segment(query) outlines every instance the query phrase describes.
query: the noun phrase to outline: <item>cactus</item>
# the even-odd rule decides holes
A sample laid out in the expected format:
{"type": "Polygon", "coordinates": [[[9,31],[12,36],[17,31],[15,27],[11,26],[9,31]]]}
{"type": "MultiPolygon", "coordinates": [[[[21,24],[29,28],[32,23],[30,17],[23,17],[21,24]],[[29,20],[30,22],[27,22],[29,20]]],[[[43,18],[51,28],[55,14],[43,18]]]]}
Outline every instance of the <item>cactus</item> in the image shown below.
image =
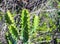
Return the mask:
{"type": "Polygon", "coordinates": [[[16,43],[12,43],[14,39],[15,40],[17,41],[18,37],[18,35],[17,28],[12,15],[10,11],[8,10],[5,16],[6,23],[8,24],[8,30],[11,35],[11,38],[10,35],[8,36],[9,40],[8,39],[9,43],[10,44],[14,44],[16,43]],[[10,39],[12,38],[13,40],[10,39]]]}
{"type": "MultiPolygon", "coordinates": [[[[30,26],[30,23],[32,23],[30,22],[30,15],[27,9],[24,9],[22,10],[22,14],[21,14],[21,23],[20,24],[21,24],[21,37],[23,41],[23,44],[30,44],[28,43],[28,39],[29,39],[29,33],[32,34],[33,32],[36,32],[36,30],[38,28],[38,25],[39,25],[39,19],[38,16],[34,15],[34,18],[33,18],[33,25],[32,26],[30,26]],[[29,28],[32,27],[32,28],[29,28]],[[31,29],[32,29],[32,30],[31,29]],[[30,30],[31,30],[31,31],[30,30]]],[[[18,32],[17,32],[17,28],[11,13],[10,13],[10,11],[7,11],[7,14],[5,15],[6,23],[10,24],[8,25],[9,32],[11,35],[13,39],[17,40],[18,39],[18,32]]],[[[12,44],[12,40],[9,39],[8,41],[9,41],[10,44],[12,44]]],[[[10,37],[9,37],[10,38],[10,37]]]]}
{"type": "Polygon", "coordinates": [[[33,24],[31,34],[34,32],[36,32],[36,29],[40,28],[39,27],[39,17],[35,15],[34,15],[33,19],[33,23],[32,26],[33,24]]]}
{"type": "Polygon", "coordinates": [[[8,27],[9,31],[13,37],[17,40],[18,39],[18,35],[17,28],[16,29],[15,25],[11,24],[13,25],[9,25],[8,27]]]}
{"type": "Polygon", "coordinates": [[[22,10],[21,19],[21,35],[23,40],[23,44],[28,44],[29,32],[28,32],[30,28],[30,16],[28,10],[24,9],[22,10]]]}
{"type": "Polygon", "coordinates": [[[8,24],[9,24],[8,28],[10,33],[12,34],[14,37],[17,37],[18,36],[18,32],[17,31],[16,25],[14,21],[13,17],[9,10],[7,11],[7,13],[5,17],[8,24]],[[11,22],[9,23],[9,22],[11,22]],[[10,23],[12,23],[10,24],[10,23]]]}
{"type": "Polygon", "coordinates": [[[17,44],[16,40],[12,37],[10,33],[6,32],[5,38],[6,38],[8,44],[17,44]]]}
{"type": "Polygon", "coordinates": [[[10,24],[14,23],[14,21],[13,16],[9,10],[8,10],[6,14],[5,15],[5,19],[6,23],[10,24]]]}

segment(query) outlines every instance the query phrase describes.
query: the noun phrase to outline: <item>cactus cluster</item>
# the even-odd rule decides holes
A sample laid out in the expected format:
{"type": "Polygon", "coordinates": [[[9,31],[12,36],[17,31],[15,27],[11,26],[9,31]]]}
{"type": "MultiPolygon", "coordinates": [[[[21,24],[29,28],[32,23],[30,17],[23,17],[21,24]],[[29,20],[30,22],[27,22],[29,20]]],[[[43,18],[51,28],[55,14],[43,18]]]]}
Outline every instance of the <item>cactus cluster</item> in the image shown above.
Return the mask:
{"type": "Polygon", "coordinates": [[[29,34],[31,34],[36,31],[37,28],[38,28],[38,25],[39,25],[39,19],[38,16],[34,15],[34,18],[33,18],[34,20],[33,20],[33,24],[32,24],[33,26],[30,25],[32,23],[30,22],[30,15],[27,9],[24,9],[22,10],[22,14],[21,14],[21,22],[20,22],[20,25],[21,26],[20,29],[21,29],[21,32],[18,33],[18,30],[14,21],[14,19],[13,16],[9,10],[7,12],[5,16],[5,19],[8,26],[8,31],[9,33],[6,34],[6,39],[7,39],[8,44],[15,44],[14,41],[16,41],[16,43],[19,37],[20,37],[20,39],[22,39],[23,42],[23,44],[28,44],[28,40],[29,40],[29,34]],[[30,30],[32,31],[30,32],[30,30]],[[31,28],[32,27],[32,29],[31,28]],[[20,33],[20,35],[19,34],[20,33]],[[13,39],[11,40],[11,39],[13,39]],[[21,35],[21,36],[20,35],[21,35]]]}
{"type": "MultiPolygon", "coordinates": [[[[46,33],[44,31],[46,31],[46,32],[51,32],[52,33],[56,29],[56,25],[54,23],[53,20],[50,18],[49,17],[48,14],[44,14],[44,16],[43,16],[43,14],[40,14],[40,16],[36,15],[34,13],[33,18],[31,19],[31,17],[28,10],[27,9],[23,9],[20,16],[20,22],[19,22],[20,27],[19,28],[16,26],[16,23],[14,19],[13,14],[11,14],[11,12],[8,10],[7,13],[5,14],[5,21],[8,26],[8,31],[6,32],[6,39],[7,39],[7,42],[8,44],[17,44],[17,42],[19,39],[22,40],[22,42],[23,44],[32,44],[32,42],[31,39],[33,39],[35,37],[36,38],[39,32],[39,31],[42,31],[42,33],[46,33]],[[44,17],[45,19],[44,20],[46,20],[46,21],[42,22],[42,25],[39,24],[41,23],[41,18],[43,18],[44,17]],[[46,20],[47,17],[47,20],[46,20]],[[32,22],[31,21],[32,20],[32,22]],[[50,25],[48,26],[48,25],[50,25]],[[21,30],[19,31],[19,30],[21,30]],[[47,31],[47,30],[49,30],[47,31]],[[48,22],[47,21],[48,21],[48,22]]],[[[36,39],[38,42],[39,40],[45,40],[45,39],[49,41],[49,40],[51,40],[51,37],[50,34],[44,37],[38,37],[38,39],[36,39]],[[46,38],[47,37],[47,38],[46,38]]],[[[41,33],[41,32],[40,33],[41,33]]]]}

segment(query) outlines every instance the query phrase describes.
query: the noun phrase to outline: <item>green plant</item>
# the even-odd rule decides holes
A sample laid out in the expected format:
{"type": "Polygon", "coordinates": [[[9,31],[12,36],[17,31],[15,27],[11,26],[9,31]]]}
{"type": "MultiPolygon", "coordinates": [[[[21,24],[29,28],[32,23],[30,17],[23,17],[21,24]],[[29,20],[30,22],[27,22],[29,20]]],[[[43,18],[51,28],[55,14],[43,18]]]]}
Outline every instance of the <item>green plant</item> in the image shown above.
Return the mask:
{"type": "MultiPolygon", "coordinates": [[[[12,41],[16,40],[17,41],[17,38],[18,38],[18,32],[17,32],[16,24],[15,23],[12,15],[8,9],[7,13],[5,14],[5,20],[6,20],[6,22],[8,24],[8,30],[9,30],[8,36],[9,40],[7,40],[8,44],[15,44],[15,43],[12,43],[12,41]],[[13,40],[11,40],[11,37],[12,37],[13,40]],[[9,33],[10,33],[11,35],[9,35],[9,33]],[[10,37],[10,36],[12,36],[10,37]]],[[[7,37],[7,36],[6,36],[7,37]]]]}
{"type": "Polygon", "coordinates": [[[39,21],[40,23],[39,18],[39,17],[35,15],[34,14],[33,24],[32,28],[32,32],[31,33],[38,31],[36,29],[40,28],[39,27],[39,21]]]}
{"type": "Polygon", "coordinates": [[[11,24],[15,23],[13,17],[14,16],[10,13],[9,9],[5,15],[5,19],[6,23],[11,24]]]}
{"type": "Polygon", "coordinates": [[[21,35],[23,40],[23,44],[28,44],[29,35],[30,23],[30,15],[28,11],[29,10],[24,9],[22,10],[21,19],[21,35]]]}
{"type": "Polygon", "coordinates": [[[8,44],[17,44],[16,40],[14,38],[10,33],[6,32],[5,38],[6,38],[8,44]]]}
{"type": "MultiPolygon", "coordinates": [[[[39,21],[39,17],[35,15],[34,14],[33,22],[34,23],[30,22],[30,15],[28,11],[29,10],[24,9],[22,10],[21,19],[21,24],[20,22],[21,26],[20,30],[21,29],[20,35],[21,33],[21,37],[23,41],[23,44],[28,44],[29,36],[29,35],[32,36],[31,34],[34,32],[36,32],[36,29],[38,29],[39,21]],[[29,24],[32,23],[32,26],[29,24]],[[30,28],[31,27],[33,28],[30,28]]],[[[17,30],[17,28],[12,15],[9,10],[8,10],[5,16],[6,23],[8,24],[9,33],[8,33],[8,37],[9,39],[11,34],[11,36],[13,40],[10,39],[8,41],[9,44],[12,44],[12,41],[14,40],[18,41],[17,40],[19,36],[17,30]],[[10,33],[10,35],[9,34],[10,33]]]]}

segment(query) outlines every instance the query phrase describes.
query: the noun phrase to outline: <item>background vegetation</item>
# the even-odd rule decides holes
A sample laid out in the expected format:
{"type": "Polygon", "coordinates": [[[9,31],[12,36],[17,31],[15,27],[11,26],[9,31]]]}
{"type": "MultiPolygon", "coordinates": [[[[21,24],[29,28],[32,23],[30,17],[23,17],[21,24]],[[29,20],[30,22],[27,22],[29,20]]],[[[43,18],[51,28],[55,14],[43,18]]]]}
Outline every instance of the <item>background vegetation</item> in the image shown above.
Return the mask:
{"type": "Polygon", "coordinates": [[[0,44],[60,44],[60,1],[58,0],[0,0],[0,44]]]}

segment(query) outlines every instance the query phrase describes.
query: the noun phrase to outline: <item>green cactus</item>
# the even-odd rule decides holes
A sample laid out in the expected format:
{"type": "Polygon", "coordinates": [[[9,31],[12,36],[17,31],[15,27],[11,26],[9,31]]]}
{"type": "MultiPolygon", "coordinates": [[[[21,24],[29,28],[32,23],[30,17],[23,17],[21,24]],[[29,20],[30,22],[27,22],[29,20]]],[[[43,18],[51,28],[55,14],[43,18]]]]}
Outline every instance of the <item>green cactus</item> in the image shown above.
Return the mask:
{"type": "Polygon", "coordinates": [[[16,40],[12,37],[10,33],[6,32],[5,38],[6,38],[8,44],[17,44],[16,40]]]}
{"type": "Polygon", "coordinates": [[[17,28],[12,15],[10,11],[8,10],[5,16],[6,23],[8,24],[8,29],[9,33],[10,33],[13,40],[12,39],[11,41],[10,35],[8,36],[9,40],[8,39],[9,43],[10,44],[14,44],[10,42],[14,42],[12,41],[15,40],[17,41],[18,37],[18,35],[17,28]]]}
{"type": "Polygon", "coordinates": [[[5,18],[8,24],[9,24],[8,27],[10,33],[16,38],[18,35],[17,29],[15,23],[12,15],[10,11],[8,9],[6,16],[5,14],[5,18]]]}
{"type": "MultiPolygon", "coordinates": [[[[33,34],[31,33],[35,32],[38,27],[39,23],[39,19],[38,16],[35,15],[33,20],[33,24],[34,25],[30,26],[31,21],[30,23],[30,15],[28,11],[29,10],[24,9],[22,10],[21,19],[21,35],[23,42],[23,44],[28,44],[29,34],[29,33],[33,34]],[[32,31],[30,27],[34,27],[32,29],[32,31]],[[31,31],[30,32],[30,30],[31,30],[31,31]]],[[[9,12],[11,11],[7,11],[7,13],[5,17],[6,20],[8,24],[10,24],[8,27],[9,31],[11,35],[11,37],[12,35],[14,39],[17,40],[18,38],[18,33],[16,29],[18,28],[15,26],[15,23],[11,13],[9,12]]],[[[11,41],[12,40],[8,40],[10,44],[11,41]]]]}
{"type": "Polygon", "coordinates": [[[30,28],[30,16],[28,10],[24,9],[22,10],[21,19],[21,35],[23,40],[23,44],[28,44],[29,34],[29,32],[28,32],[30,28]]]}
{"type": "Polygon", "coordinates": [[[13,25],[9,25],[8,27],[9,31],[13,37],[17,40],[18,38],[18,34],[16,26],[12,24],[13,25]]]}
{"type": "Polygon", "coordinates": [[[33,24],[31,34],[34,32],[36,32],[36,29],[40,28],[39,27],[39,17],[35,15],[34,15],[33,19],[33,23],[32,26],[33,24]]]}
{"type": "Polygon", "coordinates": [[[13,16],[9,10],[8,10],[6,14],[5,13],[5,17],[6,23],[10,24],[14,23],[14,21],[13,16]]]}

